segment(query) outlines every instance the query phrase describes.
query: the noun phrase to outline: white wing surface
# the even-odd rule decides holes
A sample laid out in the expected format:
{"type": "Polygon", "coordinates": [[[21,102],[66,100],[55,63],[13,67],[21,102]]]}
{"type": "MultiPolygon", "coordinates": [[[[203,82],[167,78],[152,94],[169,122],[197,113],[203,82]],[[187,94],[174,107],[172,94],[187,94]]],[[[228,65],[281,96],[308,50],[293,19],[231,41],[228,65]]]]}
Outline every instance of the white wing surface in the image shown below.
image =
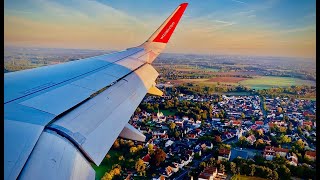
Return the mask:
{"type": "Polygon", "coordinates": [[[4,160],[5,170],[3,179],[94,179],[96,174],[89,163],[99,165],[119,135],[125,138],[141,141],[145,141],[145,136],[140,132],[127,123],[131,115],[147,93],[162,95],[155,87],[155,81],[158,76],[157,71],[150,65],[165,47],[187,6],[187,2],[179,6],[149,39],[141,45],[118,52],[74,61],[65,63],[4,74],[4,160]]]}

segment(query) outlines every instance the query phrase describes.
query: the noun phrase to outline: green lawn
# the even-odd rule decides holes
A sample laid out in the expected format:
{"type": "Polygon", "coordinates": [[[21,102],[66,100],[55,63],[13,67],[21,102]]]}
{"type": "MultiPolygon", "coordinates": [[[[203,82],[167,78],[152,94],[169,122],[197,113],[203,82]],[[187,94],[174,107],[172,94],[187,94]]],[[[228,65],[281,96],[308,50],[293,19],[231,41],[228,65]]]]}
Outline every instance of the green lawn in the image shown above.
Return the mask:
{"type": "Polygon", "coordinates": [[[298,78],[283,77],[269,76],[258,76],[252,79],[244,80],[239,82],[241,85],[248,86],[248,87],[256,89],[256,90],[261,89],[266,89],[274,87],[288,87],[294,85],[314,85],[315,87],[315,83],[314,81],[298,79],[298,78]]]}
{"type": "Polygon", "coordinates": [[[104,158],[100,165],[101,166],[97,166],[93,164],[93,167],[96,173],[96,180],[100,180],[103,176],[105,173],[106,172],[111,170],[113,164],[114,165],[117,161],[118,163],[118,158],[120,155],[120,153],[114,150],[109,150],[108,154],[112,157],[109,159],[104,158]]]}
{"type": "MultiPolygon", "coordinates": [[[[160,113],[161,112],[166,116],[173,115],[171,116],[175,115],[176,111],[177,110],[167,110],[159,109],[160,113]]],[[[159,112],[157,111],[159,110],[154,110],[155,113],[159,112]]]]}
{"type": "Polygon", "coordinates": [[[247,176],[241,175],[235,175],[231,177],[231,180],[266,180],[266,179],[258,177],[247,176]]]}

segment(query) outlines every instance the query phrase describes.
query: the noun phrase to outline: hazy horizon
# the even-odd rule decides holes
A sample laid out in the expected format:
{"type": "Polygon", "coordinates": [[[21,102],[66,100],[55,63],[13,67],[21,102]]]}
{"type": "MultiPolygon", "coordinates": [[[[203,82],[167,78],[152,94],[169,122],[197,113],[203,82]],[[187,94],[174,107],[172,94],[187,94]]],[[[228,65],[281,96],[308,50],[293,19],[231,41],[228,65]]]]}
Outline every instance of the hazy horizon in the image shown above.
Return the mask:
{"type": "MultiPolygon", "coordinates": [[[[196,1],[190,0],[186,12],[166,48],[165,53],[177,53],[237,55],[309,58],[316,59],[316,42],[315,1],[301,1],[275,0],[264,1],[246,0],[196,1]]],[[[140,0],[133,3],[126,0],[122,1],[106,0],[91,1],[83,0],[78,1],[44,0],[28,0],[23,2],[17,1],[4,1],[4,46],[13,46],[84,49],[92,49],[105,50],[109,49],[118,50],[139,45],[147,39],[160,25],[182,1],[170,1],[159,3],[155,3],[151,1],[140,0]]]]}

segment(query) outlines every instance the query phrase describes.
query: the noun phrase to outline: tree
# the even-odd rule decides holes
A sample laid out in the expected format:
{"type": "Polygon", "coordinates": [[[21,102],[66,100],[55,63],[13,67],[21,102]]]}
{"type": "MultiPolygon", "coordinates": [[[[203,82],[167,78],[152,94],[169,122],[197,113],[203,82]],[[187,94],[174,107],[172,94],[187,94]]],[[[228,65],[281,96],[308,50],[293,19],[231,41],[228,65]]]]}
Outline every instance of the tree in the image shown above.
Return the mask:
{"type": "Polygon", "coordinates": [[[305,128],[308,132],[309,131],[311,130],[311,126],[310,125],[306,125],[305,128]]]}
{"type": "Polygon", "coordinates": [[[142,159],[138,159],[138,160],[135,165],[135,168],[140,175],[141,176],[143,174],[145,174],[146,166],[146,165],[142,159]]]}
{"type": "Polygon", "coordinates": [[[272,175],[271,179],[274,180],[278,180],[279,178],[278,174],[276,170],[274,170],[272,171],[272,175]]]}
{"type": "Polygon", "coordinates": [[[114,175],[112,175],[108,172],[107,171],[101,179],[102,180],[112,180],[113,176],[114,175]]]}
{"type": "Polygon", "coordinates": [[[180,135],[180,132],[179,131],[175,131],[175,134],[174,134],[177,139],[180,135]]]}
{"type": "Polygon", "coordinates": [[[221,162],[219,169],[220,171],[224,172],[225,171],[225,167],[221,162]]]}
{"type": "Polygon", "coordinates": [[[230,169],[233,174],[237,174],[237,164],[233,162],[231,162],[230,165],[230,169]]]}
{"type": "Polygon", "coordinates": [[[245,114],[243,113],[241,113],[241,118],[244,119],[245,118],[245,114]]]}
{"type": "Polygon", "coordinates": [[[138,145],[137,147],[137,151],[139,151],[143,149],[143,146],[142,145],[138,145]]]}
{"type": "Polygon", "coordinates": [[[279,132],[284,133],[285,133],[287,128],[285,127],[279,127],[279,132]]]}
{"type": "Polygon", "coordinates": [[[266,175],[268,179],[272,179],[273,175],[273,172],[270,168],[266,167],[265,170],[266,175]]]}
{"type": "Polygon", "coordinates": [[[134,142],[130,140],[128,142],[127,140],[127,145],[130,147],[134,146],[134,142]]]}
{"type": "Polygon", "coordinates": [[[298,126],[297,129],[299,135],[301,135],[302,134],[302,130],[300,126],[298,126]]]}
{"type": "Polygon", "coordinates": [[[260,130],[257,130],[258,136],[260,137],[264,136],[263,130],[262,129],[258,129],[260,130]]]}
{"type": "Polygon", "coordinates": [[[217,143],[221,143],[222,141],[221,137],[219,136],[215,136],[215,142],[217,143]]]}
{"type": "Polygon", "coordinates": [[[137,152],[138,150],[138,148],[133,146],[133,147],[130,148],[130,153],[133,154],[137,152]]]}
{"type": "Polygon", "coordinates": [[[250,173],[250,176],[254,176],[256,169],[255,168],[255,164],[252,164],[250,165],[249,166],[251,170],[250,173]]]}
{"type": "Polygon", "coordinates": [[[149,153],[153,153],[153,144],[148,144],[148,151],[149,153]]]}
{"type": "Polygon", "coordinates": [[[114,142],[112,147],[116,149],[118,149],[120,147],[119,140],[117,138],[114,142]]]}
{"type": "Polygon", "coordinates": [[[124,159],[124,156],[119,156],[118,160],[121,161],[125,160],[124,159]]]}
{"type": "Polygon", "coordinates": [[[291,175],[291,174],[290,170],[285,166],[287,165],[281,165],[279,169],[278,170],[278,174],[280,174],[280,179],[290,179],[291,175]]]}
{"type": "Polygon", "coordinates": [[[151,156],[150,164],[157,166],[159,166],[166,158],[166,154],[162,149],[158,148],[156,150],[151,156]]]}
{"type": "Polygon", "coordinates": [[[105,157],[106,159],[110,159],[111,157],[110,153],[109,155],[108,153],[105,157]]]}
{"type": "Polygon", "coordinates": [[[304,140],[300,139],[299,140],[295,142],[295,145],[300,151],[304,149],[305,146],[303,141],[304,140]]]}
{"type": "Polygon", "coordinates": [[[169,125],[169,126],[171,130],[175,129],[176,125],[175,123],[171,122],[169,125]]]}
{"type": "Polygon", "coordinates": [[[286,135],[282,136],[284,135],[279,136],[281,137],[281,141],[280,139],[281,143],[290,143],[291,142],[291,138],[288,136],[286,135]]]}
{"type": "Polygon", "coordinates": [[[265,144],[263,140],[261,139],[259,139],[255,142],[257,148],[258,147],[263,147],[265,144]]]}
{"type": "Polygon", "coordinates": [[[206,162],[202,162],[198,165],[202,168],[205,168],[207,166],[206,162]]]}

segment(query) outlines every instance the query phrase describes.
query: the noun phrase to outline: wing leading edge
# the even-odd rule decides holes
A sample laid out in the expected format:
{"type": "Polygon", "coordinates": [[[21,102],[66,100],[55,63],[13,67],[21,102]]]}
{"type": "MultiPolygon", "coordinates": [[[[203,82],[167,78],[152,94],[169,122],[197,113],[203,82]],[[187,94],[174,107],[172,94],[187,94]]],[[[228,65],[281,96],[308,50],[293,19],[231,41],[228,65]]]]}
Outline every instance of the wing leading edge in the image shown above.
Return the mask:
{"type": "Polygon", "coordinates": [[[147,93],[161,96],[162,92],[155,87],[155,81],[158,76],[157,71],[150,65],[165,47],[187,7],[187,3],[183,3],[174,11],[148,40],[139,46],[115,53],[102,55],[61,64],[26,70],[5,74],[4,92],[5,156],[4,162],[5,166],[4,179],[94,179],[95,174],[90,163],[99,165],[115,140],[118,136],[139,141],[144,141],[146,136],[127,123],[131,115],[147,93]]]}

